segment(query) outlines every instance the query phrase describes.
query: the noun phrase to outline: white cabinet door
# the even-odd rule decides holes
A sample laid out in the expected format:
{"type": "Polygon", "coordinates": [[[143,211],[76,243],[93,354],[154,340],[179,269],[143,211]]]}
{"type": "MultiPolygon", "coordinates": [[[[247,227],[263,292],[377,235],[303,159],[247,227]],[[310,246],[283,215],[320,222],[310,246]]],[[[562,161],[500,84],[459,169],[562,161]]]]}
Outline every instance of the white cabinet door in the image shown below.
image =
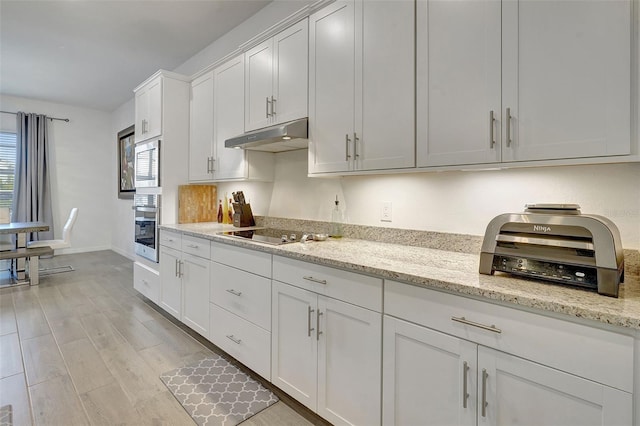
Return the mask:
{"type": "Polygon", "coordinates": [[[503,1],[502,25],[503,39],[503,115],[508,107],[512,119],[503,116],[503,161],[517,161],[630,154],[630,84],[631,0],[614,1],[503,1]]]}
{"type": "Polygon", "coordinates": [[[214,97],[213,86],[214,82],[213,71],[211,71],[194,80],[191,84],[190,117],[189,156],[189,181],[207,181],[213,178],[212,162],[213,158],[213,113],[214,97]]]}
{"type": "Polygon", "coordinates": [[[135,128],[134,133],[136,142],[159,136],[162,132],[162,77],[159,76],[140,88],[135,94],[135,128]]]}
{"type": "Polygon", "coordinates": [[[386,0],[382,1],[356,1],[356,27],[355,32],[356,42],[355,97],[356,101],[354,147],[353,157],[355,170],[373,170],[412,167],[415,165],[415,2],[407,0],[386,0]]]}
{"type": "Polygon", "coordinates": [[[180,276],[180,271],[181,251],[164,246],[160,246],[159,262],[160,266],[160,280],[161,284],[160,301],[159,305],[166,311],[178,319],[181,319],[182,289],[182,284],[180,276]]]}
{"type": "Polygon", "coordinates": [[[182,322],[203,336],[207,337],[210,322],[209,317],[210,310],[209,305],[210,277],[210,260],[183,253],[182,258],[181,270],[182,280],[182,322]]]}
{"type": "Polygon", "coordinates": [[[242,134],[244,130],[244,65],[243,54],[214,69],[214,122],[215,166],[215,179],[231,179],[244,178],[246,174],[245,150],[225,148],[224,144],[226,139],[242,134]]]}
{"type": "Polygon", "coordinates": [[[272,122],[273,77],[273,39],[269,39],[245,53],[245,119],[244,126],[246,131],[267,127],[272,122]]]}
{"type": "Polygon", "coordinates": [[[274,102],[272,106],[273,118],[273,124],[283,123],[308,116],[308,19],[303,20],[273,37],[273,97],[274,102]]]}
{"type": "Polygon", "coordinates": [[[135,121],[134,136],[135,142],[139,142],[147,138],[143,135],[146,133],[146,121],[148,117],[148,107],[149,109],[148,93],[146,89],[142,88],[135,93],[135,121]]]}
{"type": "Polygon", "coordinates": [[[347,171],[352,166],[355,99],[354,1],[344,1],[340,0],[311,15],[309,20],[309,173],[347,171]]]}
{"type": "Polygon", "coordinates": [[[384,318],[383,381],[383,424],[388,426],[395,425],[432,425],[436,426],[453,425],[473,426],[476,422],[476,371],[477,345],[470,342],[387,316],[384,318]]]}
{"type": "Polygon", "coordinates": [[[452,165],[499,162],[501,158],[500,142],[501,84],[501,2],[496,0],[478,1],[418,0],[417,63],[417,144],[418,166],[452,165]]]}
{"type": "Polygon", "coordinates": [[[535,424],[539,426],[631,425],[632,421],[633,403],[631,394],[557,370],[480,346],[478,352],[478,425],[489,425],[535,424]]]}
{"type": "Polygon", "coordinates": [[[272,283],[272,357],[271,382],[277,386],[313,411],[317,409],[317,350],[318,346],[317,325],[317,294],[275,281],[272,283]]]}
{"type": "Polygon", "coordinates": [[[380,425],[381,383],[381,342],[382,314],[324,296],[318,296],[317,328],[319,341],[318,346],[318,402],[317,413],[334,424],[355,425],[380,425]]]}
{"type": "Polygon", "coordinates": [[[160,136],[162,132],[162,110],[163,106],[162,101],[162,78],[157,78],[149,84],[148,89],[147,87],[149,104],[148,111],[148,124],[146,130],[145,138],[150,138],[160,136]]]}

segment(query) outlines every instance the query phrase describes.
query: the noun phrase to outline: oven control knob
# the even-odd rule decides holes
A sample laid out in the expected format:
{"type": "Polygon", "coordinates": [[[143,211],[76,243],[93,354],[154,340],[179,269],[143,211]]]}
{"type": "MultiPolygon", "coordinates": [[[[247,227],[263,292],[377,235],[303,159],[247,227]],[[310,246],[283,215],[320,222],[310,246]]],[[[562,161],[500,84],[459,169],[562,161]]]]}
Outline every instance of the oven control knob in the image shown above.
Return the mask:
{"type": "Polygon", "coordinates": [[[296,234],[292,233],[289,238],[290,241],[296,241],[297,237],[296,234]]]}

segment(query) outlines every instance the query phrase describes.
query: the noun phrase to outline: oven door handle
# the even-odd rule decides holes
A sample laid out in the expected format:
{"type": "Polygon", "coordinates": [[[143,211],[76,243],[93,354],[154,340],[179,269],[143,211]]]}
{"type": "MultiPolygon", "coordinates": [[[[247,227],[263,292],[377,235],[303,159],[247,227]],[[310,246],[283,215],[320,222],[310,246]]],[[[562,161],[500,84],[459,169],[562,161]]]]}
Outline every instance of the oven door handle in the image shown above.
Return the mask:
{"type": "Polygon", "coordinates": [[[154,212],[154,213],[158,211],[158,208],[156,207],[149,207],[135,206],[134,205],[133,210],[137,211],[146,212],[154,212]]]}

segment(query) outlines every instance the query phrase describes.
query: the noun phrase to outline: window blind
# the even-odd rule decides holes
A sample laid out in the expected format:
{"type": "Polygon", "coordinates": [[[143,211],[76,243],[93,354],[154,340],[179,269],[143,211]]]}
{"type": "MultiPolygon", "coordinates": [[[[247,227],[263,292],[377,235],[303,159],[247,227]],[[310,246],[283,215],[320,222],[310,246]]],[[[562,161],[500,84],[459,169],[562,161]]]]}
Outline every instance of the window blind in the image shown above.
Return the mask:
{"type": "Polygon", "coordinates": [[[13,196],[15,172],[16,154],[16,133],[0,132],[0,207],[4,207],[11,208],[13,196]]]}

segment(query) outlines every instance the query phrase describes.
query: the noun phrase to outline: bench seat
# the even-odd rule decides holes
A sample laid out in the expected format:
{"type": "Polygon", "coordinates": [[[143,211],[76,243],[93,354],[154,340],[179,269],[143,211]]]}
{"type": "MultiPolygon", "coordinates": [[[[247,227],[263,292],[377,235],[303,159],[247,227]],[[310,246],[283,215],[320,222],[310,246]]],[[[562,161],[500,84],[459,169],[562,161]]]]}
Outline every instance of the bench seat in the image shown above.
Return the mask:
{"type": "Polygon", "coordinates": [[[35,256],[40,256],[53,255],[54,251],[50,246],[44,246],[46,247],[26,248],[22,248],[5,251],[0,251],[0,260],[14,259],[21,258],[27,258],[35,256]]]}
{"type": "Polygon", "coordinates": [[[7,251],[0,251],[0,260],[5,260],[23,258],[27,258],[29,266],[29,285],[39,285],[39,256],[53,255],[54,251],[51,247],[47,246],[43,247],[27,248],[20,248],[7,251]]]}

